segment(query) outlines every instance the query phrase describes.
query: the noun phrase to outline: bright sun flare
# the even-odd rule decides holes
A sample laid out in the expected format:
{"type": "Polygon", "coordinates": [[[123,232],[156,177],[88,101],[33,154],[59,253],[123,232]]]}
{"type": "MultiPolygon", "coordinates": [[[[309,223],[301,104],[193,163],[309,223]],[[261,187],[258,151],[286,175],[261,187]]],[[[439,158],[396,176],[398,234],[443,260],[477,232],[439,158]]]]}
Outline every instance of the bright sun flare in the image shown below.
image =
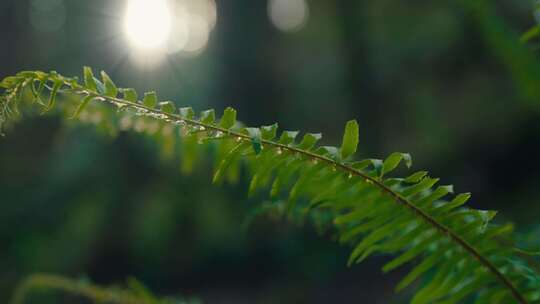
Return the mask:
{"type": "Polygon", "coordinates": [[[129,0],[127,10],[125,21],[125,30],[130,42],[135,46],[141,49],[148,50],[154,50],[163,47],[168,39],[171,31],[171,15],[167,4],[167,0],[129,0]]]}

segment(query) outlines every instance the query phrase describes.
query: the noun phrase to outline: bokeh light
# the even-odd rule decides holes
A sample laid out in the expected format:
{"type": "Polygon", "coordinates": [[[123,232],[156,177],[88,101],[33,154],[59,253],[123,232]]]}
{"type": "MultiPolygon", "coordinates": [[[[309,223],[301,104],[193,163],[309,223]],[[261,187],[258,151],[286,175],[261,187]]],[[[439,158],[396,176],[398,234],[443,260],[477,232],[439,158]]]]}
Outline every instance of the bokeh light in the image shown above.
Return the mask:
{"type": "Polygon", "coordinates": [[[184,46],[183,51],[190,53],[198,53],[203,50],[207,43],[209,38],[210,29],[206,19],[201,16],[197,15],[191,15],[189,19],[189,38],[186,45],[184,46]]]}
{"type": "Polygon", "coordinates": [[[169,9],[166,0],[129,0],[126,14],[125,25],[125,29],[130,42],[136,47],[144,49],[156,49],[161,47],[168,41],[171,30],[171,18],[169,9]]]}
{"type": "Polygon", "coordinates": [[[309,7],[306,0],[269,0],[268,5],[268,14],[273,25],[280,30],[286,32],[293,32],[299,30],[306,24],[309,17],[309,7]]]}
{"type": "Polygon", "coordinates": [[[215,0],[130,0],[126,13],[125,27],[128,38],[137,51],[135,60],[147,62],[148,52],[152,52],[154,58],[153,62],[160,61],[154,59],[169,55],[180,54],[193,56],[201,53],[207,45],[211,31],[215,27],[217,19],[217,12],[215,0]]]}
{"type": "Polygon", "coordinates": [[[174,17],[172,21],[172,32],[169,40],[167,46],[167,53],[172,54],[177,53],[182,51],[188,42],[189,38],[189,31],[190,31],[188,22],[189,18],[189,14],[186,9],[182,6],[176,6],[173,12],[174,17]]]}

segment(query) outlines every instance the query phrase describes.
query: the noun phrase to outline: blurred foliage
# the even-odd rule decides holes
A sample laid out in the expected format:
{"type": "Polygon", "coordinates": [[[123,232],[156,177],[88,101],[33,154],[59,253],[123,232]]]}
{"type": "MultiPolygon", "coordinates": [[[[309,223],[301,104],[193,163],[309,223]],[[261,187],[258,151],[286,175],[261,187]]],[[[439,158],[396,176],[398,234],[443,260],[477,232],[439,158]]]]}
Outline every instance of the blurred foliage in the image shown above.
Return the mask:
{"type": "Polygon", "coordinates": [[[126,289],[115,287],[102,288],[91,284],[87,278],[82,278],[78,280],[73,280],[54,275],[44,274],[33,274],[23,281],[19,286],[15,293],[11,303],[14,304],[22,304],[29,298],[31,294],[37,290],[47,292],[59,290],[74,296],[91,299],[94,303],[114,303],[137,304],[196,304],[201,302],[194,300],[172,299],[168,298],[160,299],[153,295],[147,288],[134,278],[130,278],[127,282],[128,288],[126,289]]]}

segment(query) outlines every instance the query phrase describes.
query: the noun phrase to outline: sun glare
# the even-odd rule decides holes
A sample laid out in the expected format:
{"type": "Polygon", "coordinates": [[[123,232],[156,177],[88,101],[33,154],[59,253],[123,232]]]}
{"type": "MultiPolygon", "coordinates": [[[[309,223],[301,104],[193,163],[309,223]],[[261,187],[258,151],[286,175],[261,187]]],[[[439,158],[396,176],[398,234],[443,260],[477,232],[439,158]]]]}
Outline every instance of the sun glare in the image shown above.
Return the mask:
{"type": "Polygon", "coordinates": [[[134,46],[143,50],[154,50],[165,47],[171,31],[171,15],[167,4],[167,0],[129,0],[127,10],[125,21],[125,29],[128,39],[134,46]]]}

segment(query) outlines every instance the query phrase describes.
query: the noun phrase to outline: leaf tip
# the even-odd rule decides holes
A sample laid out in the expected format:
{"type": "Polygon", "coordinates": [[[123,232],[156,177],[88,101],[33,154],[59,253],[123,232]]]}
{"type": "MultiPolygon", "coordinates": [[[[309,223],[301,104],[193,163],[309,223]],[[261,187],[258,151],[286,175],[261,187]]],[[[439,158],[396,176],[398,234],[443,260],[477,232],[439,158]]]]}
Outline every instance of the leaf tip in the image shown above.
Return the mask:
{"type": "Polygon", "coordinates": [[[356,152],[359,140],[359,128],[357,120],[349,120],[346,124],[341,149],[341,158],[344,159],[350,156],[356,152]]]}

